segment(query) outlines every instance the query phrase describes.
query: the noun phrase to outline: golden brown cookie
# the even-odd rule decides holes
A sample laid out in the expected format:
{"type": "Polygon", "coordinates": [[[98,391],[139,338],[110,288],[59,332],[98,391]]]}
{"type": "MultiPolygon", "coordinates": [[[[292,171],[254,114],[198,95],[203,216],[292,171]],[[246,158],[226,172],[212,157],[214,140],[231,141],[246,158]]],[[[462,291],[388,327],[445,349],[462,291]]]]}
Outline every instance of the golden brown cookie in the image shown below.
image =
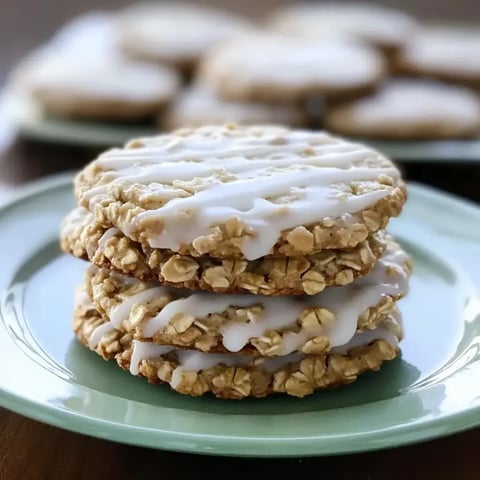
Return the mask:
{"type": "Polygon", "coordinates": [[[144,282],[95,267],[88,268],[85,279],[85,289],[89,298],[100,313],[111,321],[114,328],[135,333],[134,338],[141,340],[152,340],[158,344],[164,344],[210,352],[239,352],[265,356],[285,355],[297,351],[317,354],[348,343],[357,329],[374,329],[394,310],[396,301],[407,293],[410,263],[405,253],[390,238],[387,250],[370,274],[345,286],[325,289],[322,293],[311,296],[296,296],[268,297],[260,295],[223,295],[162,287],[155,283],[144,282]]]}
{"type": "Polygon", "coordinates": [[[398,352],[398,341],[402,336],[401,323],[394,317],[387,319],[379,330],[360,333],[349,345],[338,351],[316,355],[296,354],[268,359],[232,354],[211,354],[188,350],[178,350],[171,347],[132,340],[131,336],[112,329],[96,310],[82,301],[75,311],[73,323],[75,332],[80,342],[107,360],[115,358],[120,367],[135,375],[146,377],[150,383],[158,384],[167,383],[177,392],[197,397],[211,391],[218,398],[239,399],[250,397],[263,397],[275,393],[285,393],[292,396],[303,397],[321,389],[334,388],[353,383],[362,372],[378,370],[383,362],[395,358],[398,352]],[[103,329],[94,345],[90,340],[92,331],[103,329]]]}
{"type": "Polygon", "coordinates": [[[147,281],[158,281],[160,284],[195,290],[199,289],[219,293],[249,293],[267,295],[294,295],[305,294],[312,295],[318,293],[328,286],[348,284],[356,278],[368,274],[383,253],[387,244],[384,232],[380,231],[370,235],[365,240],[354,247],[340,250],[329,249],[315,254],[292,257],[263,257],[252,261],[234,258],[219,259],[205,255],[201,256],[180,255],[169,250],[152,249],[130,239],[116,228],[103,226],[97,223],[92,215],[84,207],[79,207],[70,213],[63,222],[61,234],[61,245],[64,251],[91,262],[99,267],[109,269],[147,281]]]}
{"type": "Polygon", "coordinates": [[[75,179],[76,200],[94,215],[98,224],[117,228],[126,236],[145,247],[172,251],[184,255],[255,260],[268,255],[281,256],[302,256],[314,254],[327,249],[341,249],[353,247],[366,240],[369,234],[385,228],[390,218],[399,214],[406,199],[405,186],[396,167],[384,156],[368,147],[348,142],[325,133],[268,126],[241,127],[228,125],[178,130],[173,133],[131,141],[125,148],[108,150],[83,169],[75,179]]]}

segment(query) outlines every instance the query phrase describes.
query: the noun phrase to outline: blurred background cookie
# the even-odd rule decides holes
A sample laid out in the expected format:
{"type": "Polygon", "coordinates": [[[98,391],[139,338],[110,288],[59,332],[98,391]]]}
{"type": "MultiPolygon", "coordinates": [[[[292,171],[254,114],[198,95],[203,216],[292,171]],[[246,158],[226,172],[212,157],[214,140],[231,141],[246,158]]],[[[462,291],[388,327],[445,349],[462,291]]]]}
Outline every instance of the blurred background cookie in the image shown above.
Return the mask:
{"type": "Polygon", "coordinates": [[[236,35],[252,28],[251,23],[246,19],[234,14],[199,5],[179,2],[160,2],[154,3],[137,4],[121,12],[119,17],[118,32],[120,48],[127,55],[139,60],[158,63],[166,63],[176,67],[183,71],[191,71],[202,56],[213,46],[236,35]]]}
{"type": "Polygon", "coordinates": [[[112,15],[104,13],[96,13],[82,17],[63,28],[43,47],[36,50],[19,65],[12,76],[13,83],[23,94],[39,104],[45,113],[69,118],[111,120],[142,120],[156,115],[174,96],[179,85],[178,74],[167,66],[152,65],[131,61],[123,56],[116,47],[115,26],[112,15]]]}
{"type": "Polygon", "coordinates": [[[239,101],[286,102],[302,100],[313,94],[321,95],[325,97],[343,97],[359,94],[374,87],[385,75],[385,65],[380,55],[373,49],[356,41],[334,36],[320,39],[295,37],[264,33],[243,36],[222,45],[212,51],[201,64],[199,75],[202,81],[219,95],[227,99],[239,101]]]}
{"type": "Polygon", "coordinates": [[[276,105],[256,102],[242,102],[225,100],[214,94],[209,88],[199,84],[194,84],[182,92],[171,105],[165,115],[164,121],[159,124],[166,129],[172,129],[184,126],[191,127],[214,124],[222,124],[228,122],[243,124],[268,123],[290,125],[305,125],[307,121],[307,115],[300,106],[293,104],[276,105]]]}
{"type": "Polygon", "coordinates": [[[388,82],[372,95],[328,109],[325,118],[325,126],[332,131],[352,136],[362,136],[376,138],[408,139],[417,138],[449,138],[474,136],[480,132],[480,102],[478,96],[469,90],[464,88],[427,80],[403,79],[396,79],[388,82]]]}
{"type": "Polygon", "coordinates": [[[430,77],[467,84],[480,89],[480,31],[476,29],[456,28],[445,26],[425,29],[413,36],[397,58],[397,67],[403,72],[417,75],[430,77]]]}
{"type": "Polygon", "coordinates": [[[49,114],[74,118],[113,120],[141,120],[153,116],[170,101],[176,92],[179,82],[177,74],[168,67],[136,63],[118,58],[93,59],[86,65],[73,56],[64,54],[55,56],[47,54],[32,58],[23,66],[22,85],[26,94],[30,96],[49,114]]]}
{"type": "Polygon", "coordinates": [[[396,9],[374,4],[363,3],[319,2],[303,2],[292,4],[273,15],[270,21],[270,26],[277,31],[293,35],[320,36],[326,33],[341,33],[367,42],[388,52],[394,51],[403,44],[416,28],[416,21],[406,13],[396,9]]]}

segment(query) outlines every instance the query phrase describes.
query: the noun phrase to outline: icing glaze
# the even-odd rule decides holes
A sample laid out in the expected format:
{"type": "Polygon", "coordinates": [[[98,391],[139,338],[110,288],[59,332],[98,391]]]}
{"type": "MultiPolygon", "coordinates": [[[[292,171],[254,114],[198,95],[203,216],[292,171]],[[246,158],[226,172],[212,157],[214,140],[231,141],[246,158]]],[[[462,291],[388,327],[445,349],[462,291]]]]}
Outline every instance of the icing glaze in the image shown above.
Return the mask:
{"type": "Polygon", "coordinates": [[[107,193],[109,188],[115,184],[134,183],[143,187],[143,194],[154,195],[166,203],[156,209],[144,210],[130,221],[117,225],[127,236],[135,229],[140,230],[142,222],[157,219],[164,227],[159,231],[142,233],[152,248],[163,248],[177,251],[182,244],[192,242],[209,234],[211,227],[235,218],[246,224],[248,236],[244,237],[240,248],[247,259],[252,260],[267,255],[277,241],[283,230],[320,221],[327,217],[336,217],[359,212],[386,197],[392,191],[388,187],[353,195],[344,194],[345,184],[355,181],[376,181],[382,174],[398,180],[399,172],[390,162],[366,147],[333,139],[324,134],[299,130],[288,133],[286,129],[272,127],[265,129],[262,135],[256,134],[253,126],[247,135],[237,134],[226,127],[215,132],[207,127],[185,136],[172,137],[167,135],[145,140],[143,148],[113,149],[100,156],[94,163],[112,174],[110,184],[94,187],[83,194],[83,200],[88,200],[91,212],[107,193]],[[182,181],[189,182],[192,186],[185,190],[182,181]],[[201,178],[203,183],[195,182],[201,178]]]}
{"type": "Polygon", "coordinates": [[[139,366],[142,360],[148,360],[146,359],[156,358],[162,355],[169,353],[174,350],[174,347],[162,345],[157,345],[150,342],[142,342],[135,339],[132,344],[132,353],[130,361],[130,373],[133,375],[138,375],[139,366]]]}
{"type": "Polygon", "coordinates": [[[166,291],[164,287],[154,287],[130,296],[124,299],[111,311],[109,316],[111,324],[115,328],[120,328],[122,324],[128,317],[133,306],[137,304],[145,304],[154,300],[161,296],[165,295],[166,291]]]}
{"type": "Polygon", "coordinates": [[[95,348],[99,343],[102,338],[103,337],[114,331],[114,329],[111,323],[107,321],[107,323],[102,324],[95,328],[89,338],[88,344],[89,348],[95,348]]]}

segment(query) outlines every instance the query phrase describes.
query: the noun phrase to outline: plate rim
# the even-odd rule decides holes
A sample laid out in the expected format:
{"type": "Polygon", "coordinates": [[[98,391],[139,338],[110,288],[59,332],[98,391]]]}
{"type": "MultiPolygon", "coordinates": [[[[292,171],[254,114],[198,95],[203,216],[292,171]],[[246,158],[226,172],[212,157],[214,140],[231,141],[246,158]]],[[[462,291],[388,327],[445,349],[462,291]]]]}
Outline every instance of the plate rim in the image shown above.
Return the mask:
{"type": "MultiPolygon", "coordinates": [[[[413,423],[405,423],[391,427],[385,431],[368,431],[356,435],[340,434],[326,439],[320,436],[291,438],[268,436],[231,436],[220,434],[210,435],[153,429],[139,426],[121,424],[96,416],[82,414],[61,406],[33,399],[8,390],[8,386],[0,385],[0,405],[14,412],[45,423],[71,431],[108,440],[140,446],[192,453],[249,457],[301,457],[364,452],[400,446],[436,438],[480,426],[480,404],[458,411],[448,412],[433,418],[422,417],[413,423]],[[306,448],[304,452],[298,453],[299,448],[291,449],[291,441],[300,442],[306,448]],[[264,448],[266,442],[274,444],[273,451],[264,448]]],[[[10,198],[0,204],[0,220],[6,210],[22,201],[61,187],[68,188],[72,181],[73,176],[72,171],[37,180],[19,188],[10,198]]],[[[480,217],[480,209],[474,202],[462,199],[450,193],[428,186],[411,182],[408,187],[418,195],[442,202],[449,202],[455,207],[480,217]]]]}

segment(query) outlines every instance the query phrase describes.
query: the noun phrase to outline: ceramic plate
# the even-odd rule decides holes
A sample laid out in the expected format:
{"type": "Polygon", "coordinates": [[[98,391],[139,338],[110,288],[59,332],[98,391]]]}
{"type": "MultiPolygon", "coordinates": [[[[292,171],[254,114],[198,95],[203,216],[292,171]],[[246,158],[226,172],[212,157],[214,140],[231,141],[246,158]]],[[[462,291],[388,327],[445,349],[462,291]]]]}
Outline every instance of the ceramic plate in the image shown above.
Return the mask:
{"type": "MultiPolygon", "coordinates": [[[[36,105],[12,93],[4,92],[2,107],[18,125],[18,127],[24,136],[38,140],[101,148],[121,145],[133,138],[158,134],[160,132],[152,125],[122,124],[67,120],[45,117],[36,105]]],[[[411,161],[434,162],[480,162],[480,138],[471,140],[412,141],[381,141],[370,139],[355,139],[378,149],[397,161],[407,162],[411,161]]]]}
{"type": "Polygon", "coordinates": [[[474,206],[420,185],[410,185],[410,198],[402,218],[393,221],[391,230],[413,257],[415,267],[409,296],[401,302],[406,331],[402,357],[386,364],[380,372],[365,375],[348,388],[319,393],[302,399],[281,396],[239,401],[218,400],[210,396],[191,398],[174,393],[166,386],[153,386],[119,369],[114,362],[108,364],[76,342],[70,328],[73,293],[86,267],[85,263],[60,253],[57,243],[59,220],[74,205],[69,177],[57,177],[31,187],[15,200],[0,208],[0,241],[2,260],[0,275],[1,306],[0,339],[2,363],[0,370],[0,403],[13,411],[67,429],[116,441],[156,448],[212,454],[251,456],[301,456],[345,453],[391,447],[449,434],[480,424],[480,310],[477,294],[480,283],[480,210],[474,206]]]}

